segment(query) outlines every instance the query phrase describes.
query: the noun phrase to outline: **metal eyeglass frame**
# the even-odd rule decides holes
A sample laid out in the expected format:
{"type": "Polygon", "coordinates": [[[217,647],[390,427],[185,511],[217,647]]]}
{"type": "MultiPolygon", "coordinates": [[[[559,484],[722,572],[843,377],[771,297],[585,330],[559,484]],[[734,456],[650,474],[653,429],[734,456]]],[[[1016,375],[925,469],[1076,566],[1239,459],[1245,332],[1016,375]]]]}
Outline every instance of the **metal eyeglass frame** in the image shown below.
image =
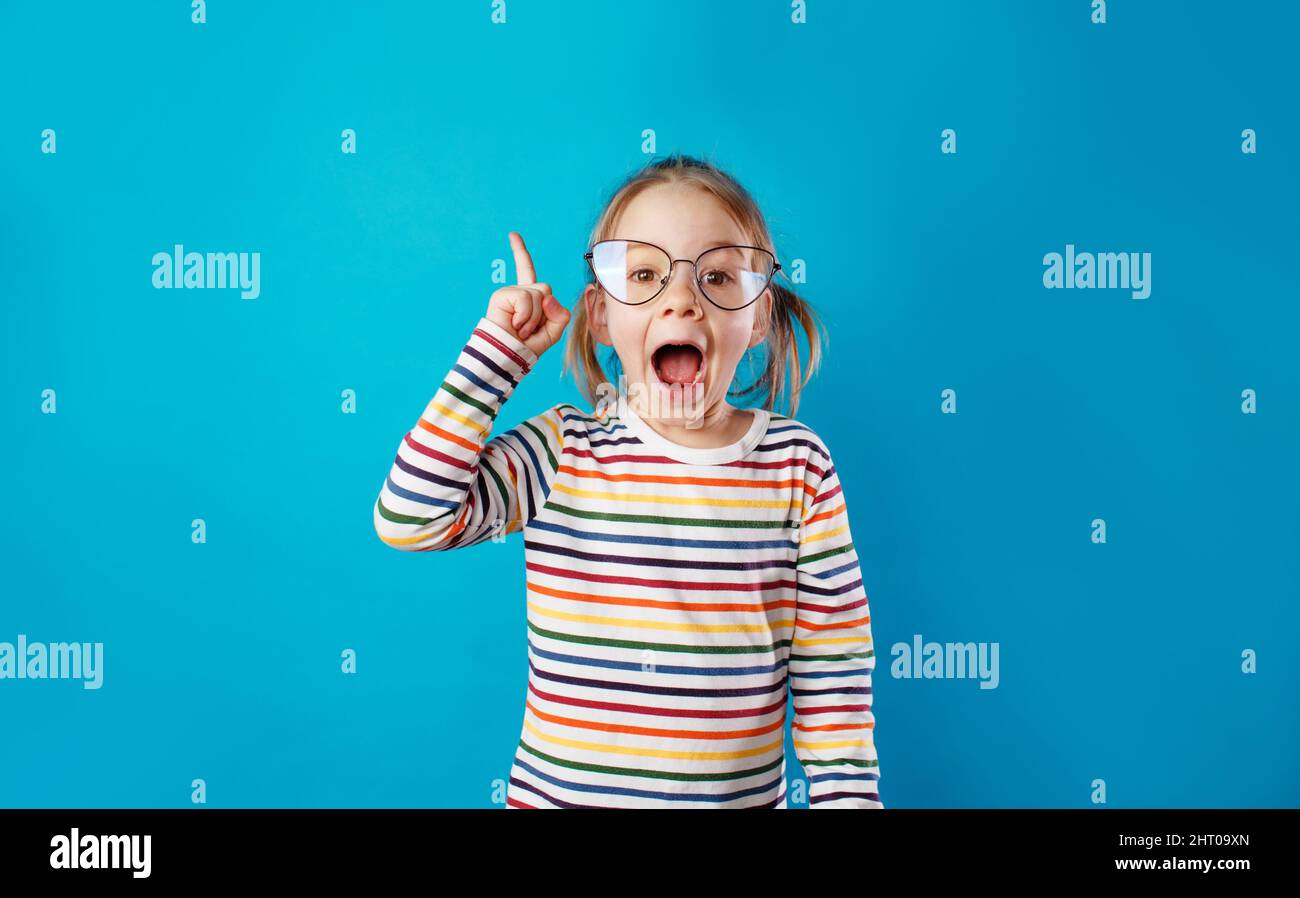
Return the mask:
{"type": "Polygon", "coordinates": [[[671,254],[664,248],[647,241],[613,238],[596,242],[584,256],[592,273],[593,282],[613,298],[622,304],[631,306],[642,305],[652,301],[662,293],[671,280],[675,264],[680,261],[691,263],[695,282],[701,293],[711,304],[726,311],[738,311],[749,306],[759,298],[770,286],[778,271],[782,270],[782,266],[772,252],[763,247],[748,245],[727,245],[710,248],[701,253],[695,260],[685,259],[672,259],[671,254]],[[639,243],[654,247],[662,252],[670,261],[668,274],[664,277],[658,290],[651,296],[645,300],[633,303],[622,300],[608,291],[601,282],[594,266],[594,247],[610,242],[639,243]],[[773,262],[773,267],[764,285],[748,303],[738,307],[728,307],[718,304],[708,293],[698,276],[698,261],[709,252],[728,248],[756,249],[770,256],[773,262]]]}

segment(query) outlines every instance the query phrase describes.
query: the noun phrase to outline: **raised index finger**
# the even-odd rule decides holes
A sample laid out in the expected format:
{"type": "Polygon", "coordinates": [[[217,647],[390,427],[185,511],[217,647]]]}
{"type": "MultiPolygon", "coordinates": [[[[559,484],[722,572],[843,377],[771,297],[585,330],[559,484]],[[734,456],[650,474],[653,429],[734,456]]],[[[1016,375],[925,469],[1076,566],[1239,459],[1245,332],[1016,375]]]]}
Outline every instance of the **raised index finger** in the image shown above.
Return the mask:
{"type": "Polygon", "coordinates": [[[530,285],[535,283],[535,273],[531,257],[525,245],[522,237],[519,233],[512,231],[509,236],[514,254],[517,282],[521,285],[530,285]]]}

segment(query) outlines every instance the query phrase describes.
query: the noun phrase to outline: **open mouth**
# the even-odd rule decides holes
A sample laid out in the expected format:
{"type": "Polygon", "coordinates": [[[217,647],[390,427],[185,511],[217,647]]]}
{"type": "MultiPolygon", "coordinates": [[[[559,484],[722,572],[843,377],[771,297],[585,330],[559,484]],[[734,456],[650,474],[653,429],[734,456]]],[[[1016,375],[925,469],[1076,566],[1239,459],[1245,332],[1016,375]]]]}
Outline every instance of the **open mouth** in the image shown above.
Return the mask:
{"type": "Polygon", "coordinates": [[[655,350],[652,356],[652,362],[656,375],[662,383],[670,385],[689,385],[703,381],[705,368],[703,352],[695,345],[684,343],[666,343],[655,350]]]}

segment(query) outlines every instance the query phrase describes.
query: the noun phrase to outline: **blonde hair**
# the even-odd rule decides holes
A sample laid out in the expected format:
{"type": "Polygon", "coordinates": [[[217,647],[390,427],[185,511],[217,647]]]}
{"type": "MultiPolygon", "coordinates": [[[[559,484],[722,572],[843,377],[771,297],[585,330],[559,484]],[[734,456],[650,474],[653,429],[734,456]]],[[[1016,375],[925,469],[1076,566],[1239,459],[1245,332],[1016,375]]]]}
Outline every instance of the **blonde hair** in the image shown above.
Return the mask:
{"type": "MultiPolygon", "coordinates": [[[[805,299],[774,277],[758,312],[767,329],[764,341],[747,352],[746,356],[763,346],[767,350],[762,372],[747,388],[728,389],[728,397],[742,398],[762,393],[766,410],[774,411],[779,398],[788,398],[790,418],[797,413],[800,394],[816,372],[829,337],[815,311],[805,299]],[[806,336],[808,353],[806,370],[800,353],[796,323],[806,336]]],[[[648,164],[617,187],[593,228],[589,246],[612,236],[613,226],[631,200],[652,185],[690,185],[711,194],[749,235],[750,242],[776,254],[765,217],[747,190],[712,162],[681,154],[673,154],[648,164]]],[[[573,372],[579,389],[595,406],[600,385],[612,382],[597,356],[597,344],[589,327],[585,302],[580,298],[572,312],[563,370],[573,372]]],[[[614,369],[622,368],[612,346],[606,360],[614,369]]],[[[599,286],[588,266],[586,284],[599,286]]]]}

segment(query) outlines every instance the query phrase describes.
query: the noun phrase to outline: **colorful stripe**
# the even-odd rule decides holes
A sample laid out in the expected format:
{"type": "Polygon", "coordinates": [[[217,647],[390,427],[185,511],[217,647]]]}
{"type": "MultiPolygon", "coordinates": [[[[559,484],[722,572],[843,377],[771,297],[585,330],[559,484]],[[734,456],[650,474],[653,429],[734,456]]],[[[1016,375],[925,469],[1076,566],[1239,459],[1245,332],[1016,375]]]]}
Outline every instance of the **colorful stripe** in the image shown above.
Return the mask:
{"type": "Polygon", "coordinates": [[[794,419],[770,413],[765,433],[744,456],[722,464],[699,464],[667,456],[638,437],[645,422],[620,418],[614,406],[595,416],[563,402],[492,438],[497,413],[538,359],[522,342],[484,317],[418,421],[401,442],[374,509],[375,531],[386,544],[408,552],[466,548],[521,529],[524,533],[529,672],[521,735],[508,781],[508,808],[620,807],[786,807],[786,708],[792,701],[791,740],[806,777],[811,807],[881,807],[871,705],[874,662],[869,607],[850,530],[846,500],[830,453],[815,432],[794,419]]]}

